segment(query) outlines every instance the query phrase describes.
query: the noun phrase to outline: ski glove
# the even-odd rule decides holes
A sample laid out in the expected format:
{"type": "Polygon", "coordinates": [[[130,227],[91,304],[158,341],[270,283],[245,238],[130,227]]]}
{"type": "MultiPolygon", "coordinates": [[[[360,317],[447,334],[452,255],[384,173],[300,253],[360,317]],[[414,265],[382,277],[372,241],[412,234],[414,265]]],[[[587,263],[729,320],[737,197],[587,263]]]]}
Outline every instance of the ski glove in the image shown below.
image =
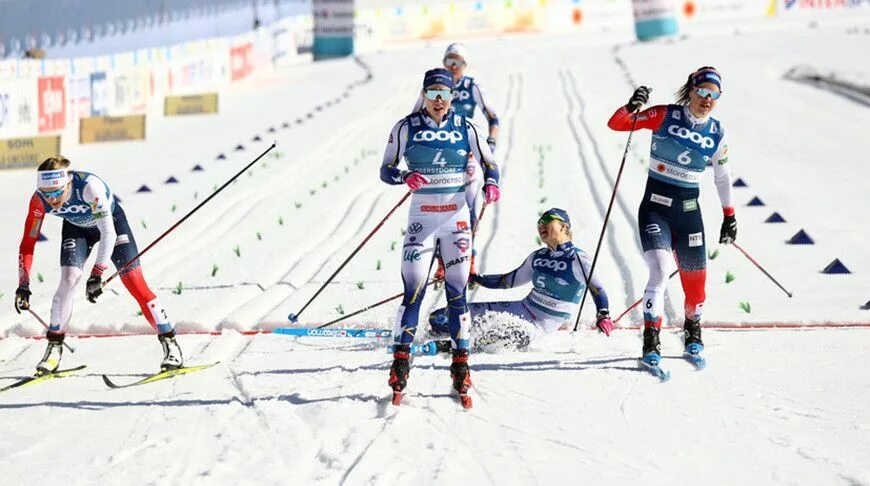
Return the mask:
{"type": "Polygon", "coordinates": [[[93,275],[87,280],[86,287],[86,294],[88,301],[92,303],[96,303],[96,299],[103,293],[102,287],[101,276],[99,275],[93,275]]]}
{"type": "Polygon", "coordinates": [[[644,86],[639,86],[634,92],[630,99],[626,105],[626,108],[631,112],[637,111],[641,109],[643,105],[648,102],[650,92],[652,91],[651,88],[644,86]]]}
{"type": "Polygon", "coordinates": [[[475,273],[471,273],[469,276],[469,282],[477,285],[481,284],[483,280],[480,275],[475,273]]]}
{"type": "Polygon", "coordinates": [[[737,230],[737,226],[736,219],[734,215],[725,215],[721,228],[719,242],[723,244],[730,244],[736,241],[737,230]]]}
{"type": "Polygon", "coordinates": [[[600,332],[604,333],[605,335],[609,337],[612,331],[614,326],[609,314],[608,310],[602,310],[598,312],[596,326],[600,332]]]}
{"type": "Polygon", "coordinates": [[[496,140],[494,137],[490,136],[486,139],[486,141],[492,153],[494,154],[496,150],[496,140]]]}
{"type": "Polygon", "coordinates": [[[484,187],[485,199],[486,203],[490,204],[494,203],[500,199],[500,191],[498,186],[494,184],[486,184],[484,187]]]}
{"type": "Polygon", "coordinates": [[[21,286],[16,289],[14,303],[15,308],[16,312],[20,314],[22,310],[29,310],[30,308],[29,299],[32,294],[27,286],[21,286]]]}
{"type": "Polygon", "coordinates": [[[426,177],[422,175],[417,172],[411,172],[407,173],[404,177],[403,182],[409,187],[412,192],[415,192],[423,187],[429,183],[429,181],[426,177]]]}

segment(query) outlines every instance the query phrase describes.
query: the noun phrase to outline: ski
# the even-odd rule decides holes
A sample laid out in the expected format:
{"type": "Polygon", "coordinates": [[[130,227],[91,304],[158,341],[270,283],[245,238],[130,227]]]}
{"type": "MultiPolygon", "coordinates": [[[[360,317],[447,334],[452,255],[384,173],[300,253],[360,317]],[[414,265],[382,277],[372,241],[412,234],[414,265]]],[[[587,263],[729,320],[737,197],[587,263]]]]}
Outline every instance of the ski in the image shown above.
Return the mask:
{"type": "Polygon", "coordinates": [[[125,384],[117,384],[111,381],[106,375],[102,375],[103,380],[108,387],[115,389],[131,387],[151,383],[181,375],[210,368],[220,363],[218,362],[209,364],[189,367],[185,367],[159,372],[133,382],[125,384]]]}
{"type": "MultiPolygon", "coordinates": [[[[414,356],[434,356],[443,352],[448,354],[451,350],[451,345],[449,340],[433,340],[420,344],[412,344],[410,347],[410,354],[414,356]]],[[[391,354],[394,352],[393,345],[386,347],[387,353],[391,354]]]]}
{"type": "Polygon", "coordinates": [[[683,354],[683,358],[693,365],[698,371],[702,370],[706,368],[706,359],[702,356],[698,354],[692,354],[687,352],[683,354]]]}
{"type": "Polygon", "coordinates": [[[694,342],[687,345],[683,354],[683,358],[690,362],[697,370],[703,370],[706,366],[706,359],[700,355],[704,348],[703,344],[694,342]]]}
{"type": "Polygon", "coordinates": [[[24,378],[16,382],[6,386],[0,389],[1,392],[16,388],[32,385],[56,378],[60,378],[68,376],[87,367],[85,365],[81,365],[76,367],[52,372],[39,375],[34,375],[30,377],[24,378]]]}
{"type": "Polygon", "coordinates": [[[346,338],[362,338],[387,339],[392,337],[392,330],[386,329],[370,329],[326,328],[309,328],[302,327],[298,328],[277,328],[272,331],[273,334],[279,334],[292,336],[307,337],[346,338]]]}
{"type": "Polygon", "coordinates": [[[643,358],[639,358],[638,361],[641,367],[645,370],[649,372],[654,376],[658,378],[661,382],[665,382],[669,380],[671,376],[670,371],[664,370],[659,365],[660,360],[655,357],[653,357],[647,360],[643,358]]]}

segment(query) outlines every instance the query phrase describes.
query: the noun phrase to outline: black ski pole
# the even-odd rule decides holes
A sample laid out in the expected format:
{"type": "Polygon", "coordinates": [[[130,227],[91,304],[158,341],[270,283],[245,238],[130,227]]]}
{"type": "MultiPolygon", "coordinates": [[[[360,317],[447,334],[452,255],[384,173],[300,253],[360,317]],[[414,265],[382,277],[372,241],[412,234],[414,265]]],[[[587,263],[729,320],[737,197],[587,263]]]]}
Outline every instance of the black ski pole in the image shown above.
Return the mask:
{"type": "MultiPolygon", "coordinates": [[[[49,325],[37,314],[31,309],[28,308],[28,310],[33,317],[48,330],[49,329],[50,329],[49,325]]],[[[75,349],[69,345],[69,344],[64,341],[62,344],[71,352],[74,353],[75,349]]]]}

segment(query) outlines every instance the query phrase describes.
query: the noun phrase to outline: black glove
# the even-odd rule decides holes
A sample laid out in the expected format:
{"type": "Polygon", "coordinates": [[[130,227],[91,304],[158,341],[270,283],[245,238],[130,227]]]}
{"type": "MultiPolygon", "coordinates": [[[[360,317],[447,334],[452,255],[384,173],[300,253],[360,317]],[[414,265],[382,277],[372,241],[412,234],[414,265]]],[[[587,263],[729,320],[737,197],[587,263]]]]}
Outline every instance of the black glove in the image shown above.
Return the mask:
{"type": "Polygon", "coordinates": [[[96,299],[103,293],[102,287],[101,276],[99,275],[93,275],[87,280],[86,289],[86,294],[88,301],[92,303],[96,303],[96,299]]]}
{"type": "Polygon", "coordinates": [[[737,231],[737,226],[736,219],[734,215],[725,216],[721,227],[719,243],[725,244],[729,244],[736,241],[737,231]]]}
{"type": "Polygon", "coordinates": [[[28,287],[25,286],[21,286],[16,289],[15,296],[14,304],[16,312],[20,314],[22,310],[29,310],[30,306],[29,299],[32,294],[28,287]]]}
{"type": "Polygon", "coordinates": [[[490,136],[486,139],[487,144],[493,153],[494,153],[496,149],[496,140],[494,137],[490,136]]]}
{"type": "Polygon", "coordinates": [[[642,106],[648,102],[649,95],[652,90],[651,88],[644,86],[639,86],[634,92],[630,99],[626,105],[626,108],[631,112],[638,111],[642,106]]]}
{"type": "Polygon", "coordinates": [[[479,274],[471,273],[469,276],[469,283],[475,284],[478,285],[482,282],[482,279],[479,274]]]}

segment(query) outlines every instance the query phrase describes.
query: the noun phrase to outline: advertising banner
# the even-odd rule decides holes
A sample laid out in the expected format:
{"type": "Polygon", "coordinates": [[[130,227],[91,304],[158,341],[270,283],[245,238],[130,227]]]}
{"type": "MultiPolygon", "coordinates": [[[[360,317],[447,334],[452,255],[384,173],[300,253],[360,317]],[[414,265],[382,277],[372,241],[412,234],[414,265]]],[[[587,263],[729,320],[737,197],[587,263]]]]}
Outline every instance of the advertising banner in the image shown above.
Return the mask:
{"type": "Polygon", "coordinates": [[[253,44],[249,42],[244,44],[230,48],[230,77],[231,81],[236,81],[247,77],[253,70],[253,44]]]}
{"type": "Polygon", "coordinates": [[[860,11],[866,14],[870,11],[870,3],[866,0],[777,0],[778,14],[783,15],[789,15],[802,14],[806,15],[821,14],[843,14],[847,15],[860,11]]]}
{"type": "Polygon", "coordinates": [[[677,25],[672,0],[632,0],[633,13],[635,22],[635,32],[638,40],[650,40],[660,37],[673,35],[677,33],[677,25]]]}
{"type": "Polygon", "coordinates": [[[31,79],[23,79],[21,80],[4,80],[0,85],[0,136],[5,137],[31,135],[37,133],[37,83],[31,79]]]}
{"type": "Polygon", "coordinates": [[[165,97],[164,108],[164,115],[169,116],[199,114],[207,114],[218,113],[218,93],[208,93],[206,94],[179,96],[169,96],[165,97]]]}
{"type": "Polygon", "coordinates": [[[32,168],[37,166],[48,157],[54,156],[60,153],[61,141],[61,136],[39,136],[35,137],[28,137],[0,140],[0,170],[19,168],[32,168]]]}
{"type": "Polygon", "coordinates": [[[137,140],[145,140],[145,115],[129,115],[131,116],[111,117],[94,117],[84,118],[80,121],[79,140],[82,144],[99,142],[137,140]]]}
{"type": "Polygon", "coordinates": [[[110,88],[106,73],[102,71],[92,72],[89,77],[90,81],[90,87],[91,105],[90,116],[95,117],[104,116],[108,114],[110,94],[110,88]]]}
{"type": "Polygon", "coordinates": [[[41,133],[51,131],[55,131],[64,129],[66,116],[66,96],[65,85],[63,76],[49,76],[38,78],[37,91],[38,89],[38,131],[41,133]]]}
{"type": "Polygon", "coordinates": [[[354,53],[354,14],[355,4],[354,0],[312,0],[312,11],[314,19],[314,40],[312,51],[315,60],[349,56],[354,53]]]}

